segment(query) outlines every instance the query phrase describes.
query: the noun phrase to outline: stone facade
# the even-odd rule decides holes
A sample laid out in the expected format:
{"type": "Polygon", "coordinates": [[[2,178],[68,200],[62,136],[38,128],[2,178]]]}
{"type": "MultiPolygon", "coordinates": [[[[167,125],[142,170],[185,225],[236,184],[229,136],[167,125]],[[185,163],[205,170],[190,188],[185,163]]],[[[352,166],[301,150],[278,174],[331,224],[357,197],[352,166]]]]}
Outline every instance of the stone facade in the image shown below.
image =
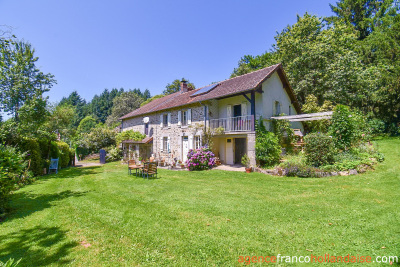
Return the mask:
{"type": "MultiPolygon", "coordinates": [[[[131,130],[138,131],[144,133],[146,128],[145,123],[148,119],[148,136],[153,137],[152,150],[152,154],[159,160],[164,159],[172,163],[173,160],[185,160],[187,154],[185,153],[188,149],[195,148],[205,128],[211,127],[216,120],[219,123],[221,121],[226,122],[222,128],[225,132],[214,137],[213,151],[220,159],[222,163],[231,164],[240,163],[240,157],[244,152],[249,156],[251,165],[256,166],[255,151],[255,133],[252,127],[244,127],[240,129],[226,130],[233,125],[248,125],[248,116],[251,116],[251,106],[249,102],[249,93],[246,98],[243,94],[238,94],[218,99],[213,99],[155,112],[122,120],[122,131],[131,130]],[[180,125],[179,122],[183,123],[183,112],[190,110],[190,114],[187,125],[180,125]],[[234,112],[236,106],[237,107],[235,116],[234,112]],[[233,122],[232,118],[237,119],[233,122]],[[241,113],[238,117],[237,113],[241,113]]],[[[277,73],[274,74],[262,83],[262,91],[258,91],[254,93],[254,98],[255,112],[252,120],[262,117],[268,129],[268,119],[276,113],[284,113],[292,115],[296,114],[295,108],[291,102],[290,98],[285,90],[281,79],[277,73]]],[[[295,123],[291,126],[303,130],[302,123],[295,123]]]]}
{"type": "Polygon", "coordinates": [[[140,117],[135,117],[123,120],[122,125],[122,131],[131,130],[138,131],[144,134],[145,128],[144,118],[148,116],[148,136],[153,137],[153,143],[152,152],[157,159],[164,159],[167,161],[172,161],[173,159],[182,160],[184,159],[183,151],[182,149],[183,137],[187,137],[188,143],[188,149],[195,148],[196,137],[199,138],[202,134],[204,126],[204,106],[197,104],[190,105],[181,107],[153,113],[140,117]],[[189,111],[190,115],[187,119],[186,125],[182,125],[183,119],[183,112],[186,112],[189,111]],[[164,138],[167,138],[168,147],[164,147],[164,138]],[[163,121],[165,114],[167,117],[166,123],[163,121]],[[180,125],[177,117],[181,116],[180,125]]]}

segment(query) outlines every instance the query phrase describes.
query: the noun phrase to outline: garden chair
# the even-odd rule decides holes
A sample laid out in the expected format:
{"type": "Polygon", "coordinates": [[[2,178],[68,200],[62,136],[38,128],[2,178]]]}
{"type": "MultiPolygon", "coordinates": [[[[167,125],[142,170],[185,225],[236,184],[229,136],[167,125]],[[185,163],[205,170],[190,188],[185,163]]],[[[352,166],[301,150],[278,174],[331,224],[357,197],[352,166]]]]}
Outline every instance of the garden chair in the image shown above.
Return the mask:
{"type": "Polygon", "coordinates": [[[55,159],[52,158],[50,163],[49,170],[49,175],[52,170],[56,172],[57,175],[58,173],[58,164],[59,158],[55,159]]]}
{"type": "Polygon", "coordinates": [[[128,174],[131,175],[131,170],[134,169],[135,169],[136,165],[136,161],[134,160],[128,160],[128,174]]]}
{"type": "Polygon", "coordinates": [[[150,176],[151,177],[154,177],[154,174],[156,178],[157,176],[157,162],[148,162],[150,163],[145,163],[145,164],[142,170],[142,176],[144,179],[146,176],[148,180],[150,176]]]}

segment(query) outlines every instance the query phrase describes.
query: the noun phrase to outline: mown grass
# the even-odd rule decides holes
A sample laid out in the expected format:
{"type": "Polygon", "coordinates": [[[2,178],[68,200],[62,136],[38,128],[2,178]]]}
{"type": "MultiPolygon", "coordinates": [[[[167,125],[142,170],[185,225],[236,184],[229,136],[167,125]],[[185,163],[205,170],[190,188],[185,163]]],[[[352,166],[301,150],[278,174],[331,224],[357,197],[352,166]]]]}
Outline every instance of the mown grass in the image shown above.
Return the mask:
{"type": "Polygon", "coordinates": [[[400,256],[399,197],[400,173],[400,139],[385,139],[377,141],[381,150],[386,156],[386,160],[376,167],[376,171],[356,176],[302,179],[274,177],[256,173],[247,174],[235,172],[213,171],[193,172],[160,170],[159,179],[145,180],[127,175],[127,167],[118,163],[110,163],[103,166],[64,169],[57,175],[48,176],[16,192],[12,199],[13,212],[0,226],[0,260],[5,261],[9,258],[23,258],[20,266],[41,266],[50,265],[103,266],[166,265],[189,266],[236,266],[240,255],[265,256],[281,254],[293,256],[322,255],[326,253],[333,255],[392,255],[400,256]]]}

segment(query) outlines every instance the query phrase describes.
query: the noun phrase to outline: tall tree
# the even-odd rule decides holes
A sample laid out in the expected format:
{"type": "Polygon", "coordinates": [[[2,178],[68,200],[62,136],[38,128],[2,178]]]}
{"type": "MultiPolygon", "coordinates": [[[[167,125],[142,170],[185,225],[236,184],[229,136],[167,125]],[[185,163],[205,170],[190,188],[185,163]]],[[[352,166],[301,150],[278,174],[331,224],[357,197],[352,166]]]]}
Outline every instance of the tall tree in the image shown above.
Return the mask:
{"type": "Polygon", "coordinates": [[[279,63],[279,58],[278,60],[277,54],[272,51],[273,52],[266,52],[263,54],[255,56],[250,55],[246,55],[242,57],[238,63],[238,67],[234,69],[233,73],[231,74],[231,78],[233,77],[242,75],[259,69],[279,63]]]}
{"type": "Polygon", "coordinates": [[[104,90],[99,96],[95,95],[92,100],[88,105],[88,109],[90,114],[97,118],[100,122],[104,123],[109,115],[111,114],[111,112],[113,104],[113,99],[125,91],[124,90],[123,88],[118,89],[114,88],[110,91],[108,89],[104,89],[104,90]]]}
{"type": "Polygon", "coordinates": [[[368,35],[372,33],[376,25],[379,25],[381,18],[385,16],[394,6],[398,5],[398,2],[395,0],[341,0],[334,5],[330,4],[331,10],[337,15],[327,18],[327,21],[333,22],[342,21],[348,25],[353,27],[358,32],[358,36],[360,40],[365,39],[368,35]]]}
{"type": "Polygon", "coordinates": [[[86,100],[81,97],[77,91],[73,91],[68,97],[63,97],[59,103],[60,106],[67,105],[69,105],[75,107],[75,113],[73,121],[73,126],[76,130],[80,122],[87,114],[88,113],[86,100]]]}
{"type": "Polygon", "coordinates": [[[75,116],[76,109],[74,106],[65,104],[66,105],[58,105],[50,107],[49,111],[50,113],[49,118],[45,124],[45,128],[48,132],[53,133],[51,132],[56,132],[60,133],[62,139],[66,141],[70,141],[75,134],[75,130],[73,127],[73,120],[75,116]]]}
{"type": "MultiPolygon", "coordinates": [[[[180,89],[181,80],[177,79],[175,79],[172,83],[168,83],[165,88],[167,88],[163,91],[163,95],[168,95],[179,91],[180,89]]],[[[192,88],[195,89],[195,85],[184,78],[182,78],[182,80],[186,80],[188,84],[187,85],[192,88]]]]}
{"type": "Polygon", "coordinates": [[[13,41],[2,39],[0,39],[1,44],[0,47],[0,78],[1,108],[6,112],[14,116],[17,121],[19,120],[19,109],[28,101],[32,101],[36,99],[40,100],[45,92],[49,91],[56,81],[51,73],[44,74],[36,65],[38,58],[34,56],[35,51],[30,44],[18,41],[13,41]]]}
{"type": "Polygon", "coordinates": [[[129,113],[140,107],[141,103],[143,102],[143,98],[133,91],[129,91],[123,93],[115,98],[114,98],[113,102],[113,106],[111,115],[107,118],[107,124],[110,125],[114,126],[114,125],[119,123],[119,119],[120,117],[129,113]]]}

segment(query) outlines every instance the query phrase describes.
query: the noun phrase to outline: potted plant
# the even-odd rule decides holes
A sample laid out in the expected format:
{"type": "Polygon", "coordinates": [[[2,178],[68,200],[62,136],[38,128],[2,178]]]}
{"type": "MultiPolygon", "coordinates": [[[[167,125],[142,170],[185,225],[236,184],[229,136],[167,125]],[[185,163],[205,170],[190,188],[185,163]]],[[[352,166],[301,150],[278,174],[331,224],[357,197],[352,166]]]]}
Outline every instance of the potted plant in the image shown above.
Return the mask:
{"type": "Polygon", "coordinates": [[[252,168],[250,166],[250,159],[247,154],[244,154],[244,155],[241,160],[241,162],[245,167],[246,173],[250,173],[252,170],[252,168]]]}

